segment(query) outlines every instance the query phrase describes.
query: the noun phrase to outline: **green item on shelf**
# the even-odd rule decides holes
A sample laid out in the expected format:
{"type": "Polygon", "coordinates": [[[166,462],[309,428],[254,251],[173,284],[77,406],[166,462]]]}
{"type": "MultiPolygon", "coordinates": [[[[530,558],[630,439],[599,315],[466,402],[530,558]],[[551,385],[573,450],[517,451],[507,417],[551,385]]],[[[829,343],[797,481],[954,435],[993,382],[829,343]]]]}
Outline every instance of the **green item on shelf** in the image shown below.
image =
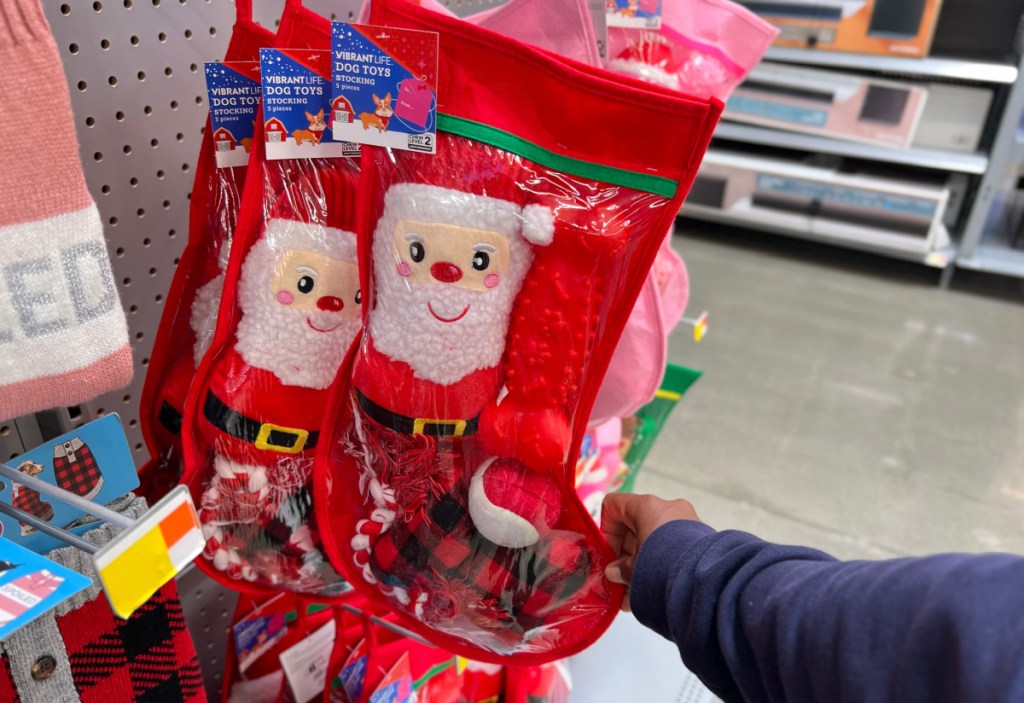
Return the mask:
{"type": "Polygon", "coordinates": [[[632,492],[639,471],[666,422],[679,400],[694,383],[702,376],[702,372],[669,363],[660,387],[653,400],[638,410],[634,417],[624,419],[623,437],[627,436],[626,428],[631,418],[636,424],[632,434],[633,438],[624,460],[629,472],[618,491],[623,492],[632,492]]]}

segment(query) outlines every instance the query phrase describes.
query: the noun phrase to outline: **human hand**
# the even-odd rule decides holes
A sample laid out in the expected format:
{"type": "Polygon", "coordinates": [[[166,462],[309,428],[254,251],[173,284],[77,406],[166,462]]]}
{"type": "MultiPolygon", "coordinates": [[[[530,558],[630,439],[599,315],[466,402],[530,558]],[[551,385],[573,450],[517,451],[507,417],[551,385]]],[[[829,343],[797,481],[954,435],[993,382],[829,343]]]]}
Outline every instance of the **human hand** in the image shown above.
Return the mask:
{"type": "Polygon", "coordinates": [[[692,505],[684,500],[665,501],[655,496],[612,493],[607,496],[603,502],[601,518],[601,530],[618,558],[606,567],[605,576],[609,581],[625,585],[628,590],[621,606],[624,611],[629,611],[629,588],[636,559],[644,542],[657,528],[666,523],[677,520],[700,521],[692,505]]]}

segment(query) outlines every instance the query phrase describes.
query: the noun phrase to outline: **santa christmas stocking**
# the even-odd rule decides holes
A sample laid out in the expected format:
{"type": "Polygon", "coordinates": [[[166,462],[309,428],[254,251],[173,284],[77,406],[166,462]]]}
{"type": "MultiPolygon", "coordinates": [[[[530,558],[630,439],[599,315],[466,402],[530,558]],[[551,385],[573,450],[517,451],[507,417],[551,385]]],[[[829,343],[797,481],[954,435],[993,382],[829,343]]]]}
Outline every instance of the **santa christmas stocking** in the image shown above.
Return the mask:
{"type": "MultiPolygon", "coordinates": [[[[312,513],[311,483],[313,456],[331,382],[359,328],[361,298],[356,257],[355,206],[358,166],[348,158],[266,159],[261,113],[225,282],[217,329],[211,348],[199,369],[186,408],[183,440],[188,476],[208,543],[200,564],[219,579],[240,588],[294,590],[329,595],[338,593],[344,584],[323,557],[312,513]]],[[[302,7],[286,7],[275,44],[290,47],[328,46],[329,23],[302,7]]]]}
{"type": "MultiPolygon", "coordinates": [[[[140,492],[152,505],[181,480],[183,469],[180,437],[184,404],[198,364],[207,350],[215,329],[224,275],[237,218],[246,170],[245,166],[217,168],[211,127],[208,119],[196,168],[196,177],[190,204],[189,240],[181,256],[167,297],[141,399],[141,428],[152,458],[140,471],[140,492]]],[[[259,61],[259,48],[272,45],[274,34],[251,20],[251,0],[238,0],[236,21],[225,56],[225,61],[259,61]]]]}
{"type": "Polygon", "coordinates": [[[475,660],[535,663],[571,654],[590,643],[610,624],[623,593],[602,577],[613,555],[573,491],[574,463],[591,405],[612,350],[660,243],[698,167],[721,108],[715,101],[682,98],[639,83],[611,80],[605,73],[403,2],[376,0],[371,24],[440,32],[440,77],[425,78],[439,90],[437,155],[364,150],[360,250],[367,309],[363,337],[351,363],[350,382],[336,387],[327,441],[318,454],[317,510],[329,556],[354,584],[439,645],[475,660]]]}
{"type": "Polygon", "coordinates": [[[0,13],[0,191],[0,420],[59,406],[72,406],[129,383],[133,370],[127,328],[110,267],[100,217],[86,187],[79,156],[70,99],[57,50],[39,0],[9,0],[0,13]],[[45,129],[32,127],[44,121],[45,129]]]}

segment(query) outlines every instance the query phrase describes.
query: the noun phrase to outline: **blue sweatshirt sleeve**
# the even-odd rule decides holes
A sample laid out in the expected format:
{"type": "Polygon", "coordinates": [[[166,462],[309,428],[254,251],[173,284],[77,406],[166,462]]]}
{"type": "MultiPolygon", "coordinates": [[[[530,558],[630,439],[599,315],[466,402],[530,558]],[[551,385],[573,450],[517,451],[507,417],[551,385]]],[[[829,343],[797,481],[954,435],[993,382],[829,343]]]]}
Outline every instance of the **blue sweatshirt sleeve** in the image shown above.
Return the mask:
{"type": "Polygon", "coordinates": [[[954,555],[874,561],[841,562],[813,549],[775,545],[738,531],[717,532],[700,522],[678,521],[662,526],[644,542],[632,575],[630,605],[640,622],[677,644],[685,664],[724,701],[852,703],[1024,702],[1024,558],[1004,554],[954,555]]]}

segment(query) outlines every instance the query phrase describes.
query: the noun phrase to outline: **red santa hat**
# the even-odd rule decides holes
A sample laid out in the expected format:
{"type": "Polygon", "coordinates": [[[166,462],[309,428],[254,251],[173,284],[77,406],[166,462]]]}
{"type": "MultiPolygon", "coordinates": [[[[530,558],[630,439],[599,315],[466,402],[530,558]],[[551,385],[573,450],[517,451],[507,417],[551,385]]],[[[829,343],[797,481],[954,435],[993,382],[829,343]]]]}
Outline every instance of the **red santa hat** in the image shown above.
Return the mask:
{"type": "Polygon", "coordinates": [[[532,244],[543,246],[552,242],[555,226],[555,214],[545,201],[545,192],[557,186],[544,180],[532,162],[516,155],[504,153],[501,162],[495,163],[492,147],[466,138],[439,135],[437,152],[434,156],[407,152],[396,154],[399,164],[393,184],[385,190],[385,216],[448,223],[459,226],[492,231],[509,236],[519,235],[532,244]]]}
{"type": "Polygon", "coordinates": [[[264,237],[268,245],[275,251],[294,250],[305,251],[324,255],[328,257],[357,263],[357,251],[356,238],[353,232],[323,225],[282,218],[272,218],[265,224],[264,237]]]}
{"type": "Polygon", "coordinates": [[[429,222],[443,222],[454,226],[491,231],[507,237],[521,236],[530,243],[542,246],[551,243],[554,232],[554,213],[547,206],[535,204],[520,205],[509,200],[422,183],[398,183],[391,186],[385,195],[384,210],[381,219],[391,221],[405,219],[429,222]]]}
{"type": "Polygon", "coordinates": [[[263,235],[274,250],[295,249],[312,252],[356,262],[355,241],[351,233],[355,231],[356,217],[356,175],[348,169],[336,168],[328,162],[318,168],[313,167],[297,175],[288,174],[292,179],[279,190],[269,208],[268,218],[263,235]]]}

